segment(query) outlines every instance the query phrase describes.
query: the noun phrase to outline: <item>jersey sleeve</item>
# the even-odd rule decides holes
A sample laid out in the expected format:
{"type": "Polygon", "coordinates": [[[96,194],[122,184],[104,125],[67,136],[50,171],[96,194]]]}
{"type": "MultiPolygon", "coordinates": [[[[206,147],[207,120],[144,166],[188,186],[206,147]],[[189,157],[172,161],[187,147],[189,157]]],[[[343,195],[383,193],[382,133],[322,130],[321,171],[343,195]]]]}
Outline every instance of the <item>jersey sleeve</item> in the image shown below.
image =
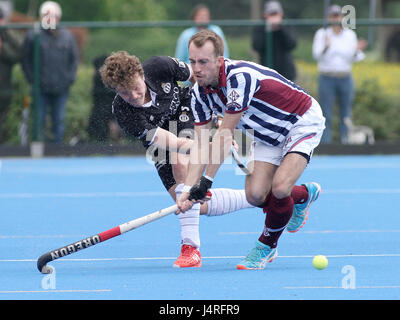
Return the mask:
{"type": "Polygon", "coordinates": [[[231,76],[227,79],[227,91],[226,96],[227,100],[225,112],[228,113],[239,113],[244,111],[248,109],[248,106],[252,98],[257,87],[257,80],[250,76],[250,74],[245,72],[240,72],[242,73],[237,73],[231,76]]]}
{"type": "Polygon", "coordinates": [[[156,79],[168,81],[188,81],[191,77],[191,69],[188,64],[178,59],[167,56],[153,56],[143,64],[145,71],[156,79]]]}
{"type": "Polygon", "coordinates": [[[124,101],[118,94],[114,100],[112,107],[115,117],[119,125],[125,134],[130,138],[135,138],[140,140],[145,148],[149,147],[153,141],[157,128],[157,127],[149,122],[144,114],[139,110],[135,110],[133,106],[131,106],[124,101]]]}
{"type": "Polygon", "coordinates": [[[191,91],[191,106],[194,119],[194,124],[197,125],[202,125],[208,123],[212,118],[212,110],[208,99],[206,95],[205,94],[200,92],[197,83],[196,83],[191,91]]]}

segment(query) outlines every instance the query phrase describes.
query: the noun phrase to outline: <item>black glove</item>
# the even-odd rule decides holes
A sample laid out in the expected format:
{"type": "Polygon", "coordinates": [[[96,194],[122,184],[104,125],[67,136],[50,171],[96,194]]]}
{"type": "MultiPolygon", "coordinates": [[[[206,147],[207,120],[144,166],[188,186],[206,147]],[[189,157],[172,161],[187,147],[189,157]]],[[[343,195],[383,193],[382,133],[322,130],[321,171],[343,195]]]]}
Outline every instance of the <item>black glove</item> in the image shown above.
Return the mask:
{"type": "Polygon", "coordinates": [[[189,200],[200,200],[204,199],[207,195],[207,191],[211,188],[213,182],[205,177],[203,175],[200,179],[199,183],[192,187],[189,192],[190,192],[189,200]]]}

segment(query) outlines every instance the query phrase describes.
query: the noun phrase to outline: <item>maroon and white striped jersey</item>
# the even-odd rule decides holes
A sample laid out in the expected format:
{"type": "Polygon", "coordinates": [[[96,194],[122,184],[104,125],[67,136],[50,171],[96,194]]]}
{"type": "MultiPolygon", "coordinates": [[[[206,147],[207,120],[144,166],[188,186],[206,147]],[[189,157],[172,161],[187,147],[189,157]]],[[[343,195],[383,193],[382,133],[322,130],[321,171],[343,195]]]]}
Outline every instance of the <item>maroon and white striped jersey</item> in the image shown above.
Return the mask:
{"type": "Polygon", "coordinates": [[[276,146],[283,142],[291,128],[310,107],[312,103],[312,97],[303,89],[287,79],[274,70],[251,62],[226,59],[221,67],[218,88],[202,88],[196,83],[191,92],[191,103],[196,125],[204,124],[210,121],[213,113],[222,116],[226,113],[233,113],[244,112],[237,127],[257,140],[270,145],[276,146]]]}

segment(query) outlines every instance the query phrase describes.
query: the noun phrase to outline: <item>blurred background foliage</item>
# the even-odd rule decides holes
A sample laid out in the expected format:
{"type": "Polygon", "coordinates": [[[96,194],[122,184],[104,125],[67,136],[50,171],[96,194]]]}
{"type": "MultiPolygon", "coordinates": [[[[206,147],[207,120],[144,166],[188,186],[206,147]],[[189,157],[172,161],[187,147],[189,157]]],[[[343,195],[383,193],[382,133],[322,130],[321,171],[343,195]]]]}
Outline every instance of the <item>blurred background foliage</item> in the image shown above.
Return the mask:
{"type": "MultiPolygon", "coordinates": [[[[87,130],[88,120],[92,107],[92,94],[94,67],[93,60],[100,55],[107,54],[119,50],[125,50],[137,56],[143,61],[153,55],[174,55],[177,38],[184,27],[171,27],[167,28],[155,27],[153,28],[105,28],[85,29],[81,41],[81,62],[79,67],[77,80],[73,85],[67,107],[65,143],[75,140],[84,141],[88,138],[87,130]]],[[[400,121],[395,121],[400,110],[400,64],[383,62],[378,41],[369,44],[366,60],[354,65],[354,77],[356,85],[356,94],[354,106],[354,123],[372,126],[377,140],[400,139],[400,121]]],[[[151,21],[190,20],[190,12],[199,1],[185,0],[59,0],[63,10],[62,21],[151,21]]],[[[297,82],[317,98],[317,67],[311,53],[313,34],[321,26],[293,27],[299,43],[294,53],[298,72],[297,82]]],[[[30,89],[22,73],[20,65],[16,65],[13,71],[14,96],[11,110],[2,129],[7,131],[7,139],[1,144],[19,144],[18,128],[20,124],[23,107],[30,95],[30,89]]],[[[259,4],[258,17],[251,9],[250,0],[223,0],[217,1],[203,0],[210,7],[213,20],[261,19],[263,1],[253,0],[259,4]]],[[[231,27],[223,26],[232,58],[258,61],[251,48],[251,27],[231,27]]],[[[281,0],[287,19],[323,19],[324,1],[306,0],[299,1],[281,0]]],[[[38,8],[43,1],[35,0],[18,0],[14,3],[16,11],[37,18],[38,8]]],[[[368,18],[369,14],[368,0],[343,1],[339,0],[334,2],[340,5],[352,4],[356,7],[357,18],[368,18]]],[[[367,26],[357,26],[356,32],[359,37],[367,38],[370,30],[367,26]]],[[[390,5],[388,17],[400,17],[400,5],[390,5]]],[[[378,36],[378,28],[374,28],[376,40],[378,36]]]]}
{"type": "MultiPolygon", "coordinates": [[[[207,5],[211,10],[213,19],[249,19],[250,15],[250,6],[251,0],[221,0],[219,1],[211,0],[101,0],[58,0],[63,9],[63,19],[66,21],[87,21],[136,20],[150,21],[167,20],[188,20],[190,12],[195,5],[201,2],[207,5]]],[[[286,16],[294,19],[307,18],[321,18],[324,11],[324,0],[302,0],[298,1],[288,0],[280,0],[285,12],[286,16]]],[[[357,17],[362,18],[367,18],[369,14],[369,0],[332,0],[331,2],[342,6],[347,5],[353,5],[357,11],[357,17]]],[[[37,9],[44,0],[17,0],[15,3],[15,9],[20,12],[33,15],[37,14],[37,9]]],[[[387,17],[398,17],[400,8],[394,3],[390,3],[387,17]]],[[[263,1],[256,1],[261,8],[263,1]]],[[[259,13],[261,18],[262,10],[259,13]]]]}

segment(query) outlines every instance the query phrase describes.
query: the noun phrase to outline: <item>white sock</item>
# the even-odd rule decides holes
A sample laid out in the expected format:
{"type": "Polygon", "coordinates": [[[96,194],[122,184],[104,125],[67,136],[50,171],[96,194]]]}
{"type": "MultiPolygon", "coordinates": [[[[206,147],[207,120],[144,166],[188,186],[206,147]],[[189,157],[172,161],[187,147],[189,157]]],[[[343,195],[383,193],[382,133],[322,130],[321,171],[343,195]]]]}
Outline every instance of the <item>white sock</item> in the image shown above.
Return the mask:
{"type": "Polygon", "coordinates": [[[246,199],[245,190],[238,190],[223,188],[219,188],[215,189],[210,189],[212,195],[210,200],[208,201],[208,205],[207,216],[219,216],[236,211],[241,209],[250,208],[254,208],[246,199]]]}
{"type": "MultiPolygon", "coordinates": [[[[182,244],[186,244],[198,248],[200,247],[199,222],[200,212],[200,203],[197,203],[192,206],[192,208],[183,213],[180,213],[178,216],[181,226],[181,234],[182,244]]],[[[179,197],[182,191],[183,184],[179,184],[175,189],[176,197],[179,197]]]]}

